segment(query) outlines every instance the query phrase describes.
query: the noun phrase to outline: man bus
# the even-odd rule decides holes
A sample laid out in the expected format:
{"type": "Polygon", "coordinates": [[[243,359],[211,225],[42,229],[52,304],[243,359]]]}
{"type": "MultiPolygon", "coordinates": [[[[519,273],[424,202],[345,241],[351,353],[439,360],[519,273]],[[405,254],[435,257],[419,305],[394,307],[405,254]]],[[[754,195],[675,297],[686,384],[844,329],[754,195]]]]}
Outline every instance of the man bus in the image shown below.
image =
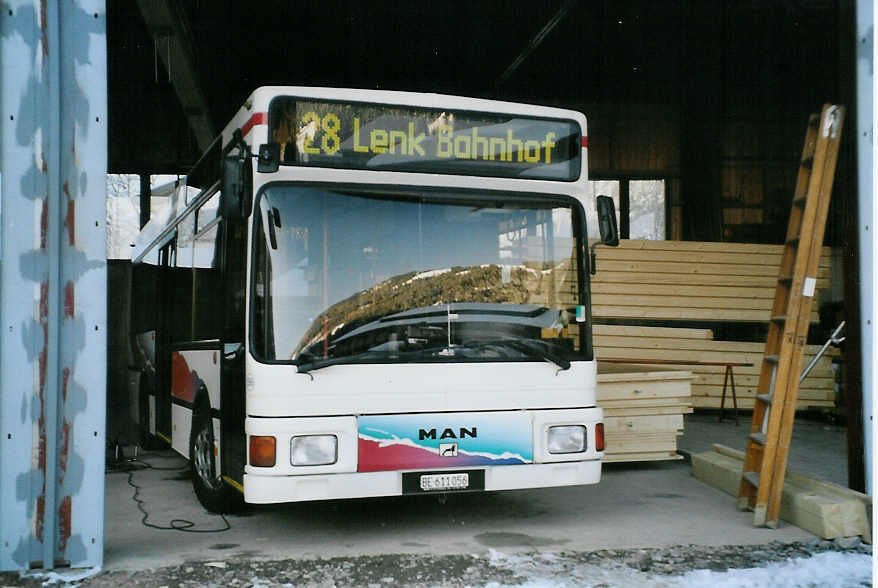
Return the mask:
{"type": "MultiPolygon", "coordinates": [[[[586,117],[568,110],[432,94],[294,87],[264,87],[255,91],[187,177],[159,191],[172,199],[168,214],[150,220],[135,246],[133,339],[142,370],[144,418],[150,432],[190,459],[195,492],[207,510],[226,513],[242,504],[591,484],[599,482],[603,449],[602,411],[595,403],[596,372],[592,342],[586,221],[582,203],[587,177],[586,117]]],[[[612,201],[598,197],[603,243],[618,242],[612,201]]]]}

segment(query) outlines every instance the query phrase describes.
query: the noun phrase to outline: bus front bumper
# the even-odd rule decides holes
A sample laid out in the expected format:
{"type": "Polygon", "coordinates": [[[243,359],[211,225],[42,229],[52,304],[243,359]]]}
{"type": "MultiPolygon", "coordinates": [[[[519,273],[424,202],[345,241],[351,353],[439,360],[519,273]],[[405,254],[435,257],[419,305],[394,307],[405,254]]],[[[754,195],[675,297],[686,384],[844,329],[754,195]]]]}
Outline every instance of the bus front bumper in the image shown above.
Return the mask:
{"type": "MultiPolygon", "coordinates": [[[[244,498],[247,503],[261,504],[403,495],[403,471],[380,471],[373,472],[278,476],[244,475],[244,498]]],[[[492,491],[595,484],[601,480],[601,459],[584,461],[541,464],[494,466],[479,469],[484,471],[484,491],[492,491]]]]}

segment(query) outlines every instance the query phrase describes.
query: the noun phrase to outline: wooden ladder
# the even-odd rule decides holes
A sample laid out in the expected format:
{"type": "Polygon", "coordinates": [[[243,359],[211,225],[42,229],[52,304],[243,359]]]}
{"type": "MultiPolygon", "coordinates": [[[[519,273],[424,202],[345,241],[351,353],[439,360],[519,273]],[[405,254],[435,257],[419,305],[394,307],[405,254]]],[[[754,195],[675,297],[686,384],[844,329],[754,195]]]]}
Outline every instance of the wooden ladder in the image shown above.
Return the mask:
{"type": "Polygon", "coordinates": [[[754,510],[754,525],[776,528],[797,401],[803,352],[806,343],[810,316],[839,146],[845,109],[837,105],[824,105],[820,117],[813,113],[809,119],[780,269],[761,369],[751,428],[739,491],[738,505],[741,510],[754,510]]]}

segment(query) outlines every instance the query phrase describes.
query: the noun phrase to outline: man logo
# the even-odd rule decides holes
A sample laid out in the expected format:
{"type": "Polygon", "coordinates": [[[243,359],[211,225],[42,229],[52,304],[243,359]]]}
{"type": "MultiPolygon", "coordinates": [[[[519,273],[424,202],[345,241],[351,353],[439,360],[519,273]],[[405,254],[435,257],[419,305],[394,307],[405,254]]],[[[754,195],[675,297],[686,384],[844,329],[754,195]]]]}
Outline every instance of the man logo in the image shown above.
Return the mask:
{"type": "Polygon", "coordinates": [[[440,457],[456,457],[458,454],[458,443],[440,443],[439,446],[439,451],[440,457]]]}
{"type": "Polygon", "coordinates": [[[419,440],[432,439],[437,439],[437,434],[439,440],[452,439],[465,439],[466,437],[477,438],[477,427],[466,428],[464,427],[460,427],[458,432],[450,428],[445,428],[440,435],[435,427],[428,430],[419,428],[419,440]]]}

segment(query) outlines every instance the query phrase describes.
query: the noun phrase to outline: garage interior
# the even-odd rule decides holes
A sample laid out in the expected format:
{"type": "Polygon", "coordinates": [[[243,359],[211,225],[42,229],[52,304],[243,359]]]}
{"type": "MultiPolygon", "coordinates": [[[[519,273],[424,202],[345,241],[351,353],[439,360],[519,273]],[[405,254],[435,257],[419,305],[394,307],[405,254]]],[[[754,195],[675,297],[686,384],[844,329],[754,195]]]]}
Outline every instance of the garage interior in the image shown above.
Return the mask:
{"type": "MultiPolygon", "coordinates": [[[[638,263],[640,268],[615,279],[596,275],[593,284],[598,354],[606,358],[683,360],[695,353],[701,360],[752,363],[753,367],[738,367],[737,393],[742,409],[752,409],[774,287],[747,290],[742,303],[722,300],[750,284],[764,257],[777,256],[786,233],[807,117],[824,103],[849,104],[848,130],[854,119],[854,8],[851,2],[742,3],[552,2],[537,6],[503,2],[365,5],[347,2],[294,5],[268,1],[243,8],[232,2],[109,2],[108,6],[110,174],[138,174],[144,189],[150,174],[183,174],[254,88],[266,84],[390,89],[451,94],[551,105],[585,112],[589,126],[589,174],[595,194],[605,192],[617,199],[622,245],[618,250],[601,250],[600,264],[638,263]],[[734,275],[700,276],[698,285],[675,293],[641,285],[654,262],[723,262],[722,253],[755,260],[734,275]],[[724,243],[700,258],[691,243],[724,243]],[[643,239],[673,243],[666,251],[656,242],[644,249],[643,239]],[[663,327],[668,345],[652,344],[663,327]],[[631,302],[619,302],[619,293],[631,294],[631,302]]],[[[806,359],[812,357],[840,323],[859,324],[855,135],[847,132],[840,149],[818,286],[821,304],[813,312],[806,359]]],[[[804,385],[799,407],[849,425],[849,486],[864,490],[859,361],[847,361],[833,348],[804,385]]],[[[128,380],[125,296],[113,295],[128,288],[131,270],[125,260],[110,260],[110,313],[115,326],[110,331],[108,438],[113,438],[114,411],[126,414],[128,380]]],[[[689,402],[682,401],[676,414],[720,408],[723,367],[698,367],[689,402]]],[[[632,442],[632,452],[658,459],[675,456],[678,420],[665,426],[662,441],[632,442]]],[[[845,330],[844,357],[859,356],[858,332],[845,330]]],[[[140,199],[141,223],[147,218],[150,199],[140,199]]]]}
{"type": "MultiPolygon", "coordinates": [[[[266,85],[320,86],[429,92],[547,105],[583,111],[588,120],[588,171],[594,195],[607,193],[616,199],[622,242],[617,250],[599,250],[598,266],[723,263],[719,256],[779,258],[790,213],[808,117],[826,103],[843,104],[847,109],[828,220],[806,357],[813,357],[841,323],[861,325],[858,188],[856,70],[856,3],[852,0],[800,0],[774,3],[619,0],[554,0],[536,4],[495,0],[412,3],[370,3],[336,0],[296,3],[268,1],[244,4],[227,0],[108,0],[106,4],[108,174],[140,178],[135,201],[141,226],[150,215],[150,176],[184,175],[254,88],[266,85]]],[[[630,303],[610,303],[622,283],[638,282],[638,270],[620,271],[614,280],[594,276],[595,346],[600,356],[622,360],[668,359],[682,363],[688,357],[754,364],[734,369],[742,424],[732,431],[746,437],[746,417],[752,409],[774,287],[742,297],[723,314],[659,289],[632,293],[630,303]]],[[[678,460],[680,430],[684,419],[717,420],[724,368],[656,368],[646,363],[642,370],[620,370],[604,363],[605,404],[622,429],[631,418],[662,419],[662,432],[620,433],[618,462],[678,460]],[[639,373],[662,373],[668,401],[633,412],[625,397],[644,384],[639,373]]],[[[843,348],[833,347],[821,360],[798,406],[810,423],[840,425],[846,430],[847,487],[866,491],[860,328],[847,328],[843,348]]],[[[130,445],[134,415],[128,315],[133,266],[124,254],[107,259],[107,460],[111,462],[118,445],[130,445]]],[[[703,296],[723,305],[721,288],[749,287],[730,283],[763,262],[752,262],[728,277],[720,275],[692,286],[721,289],[703,296]]],[[[308,507],[296,506],[281,512],[284,523],[307,533],[308,507]]],[[[107,510],[123,524],[137,524],[134,509],[123,515],[107,510]]],[[[650,470],[635,470],[635,475],[647,485],[650,470]]],[[[623,489],[625,482],[611,475],[611,487],[623,489]]],[[[114,491],[130,490],[119,482],[114,491]]]]}

